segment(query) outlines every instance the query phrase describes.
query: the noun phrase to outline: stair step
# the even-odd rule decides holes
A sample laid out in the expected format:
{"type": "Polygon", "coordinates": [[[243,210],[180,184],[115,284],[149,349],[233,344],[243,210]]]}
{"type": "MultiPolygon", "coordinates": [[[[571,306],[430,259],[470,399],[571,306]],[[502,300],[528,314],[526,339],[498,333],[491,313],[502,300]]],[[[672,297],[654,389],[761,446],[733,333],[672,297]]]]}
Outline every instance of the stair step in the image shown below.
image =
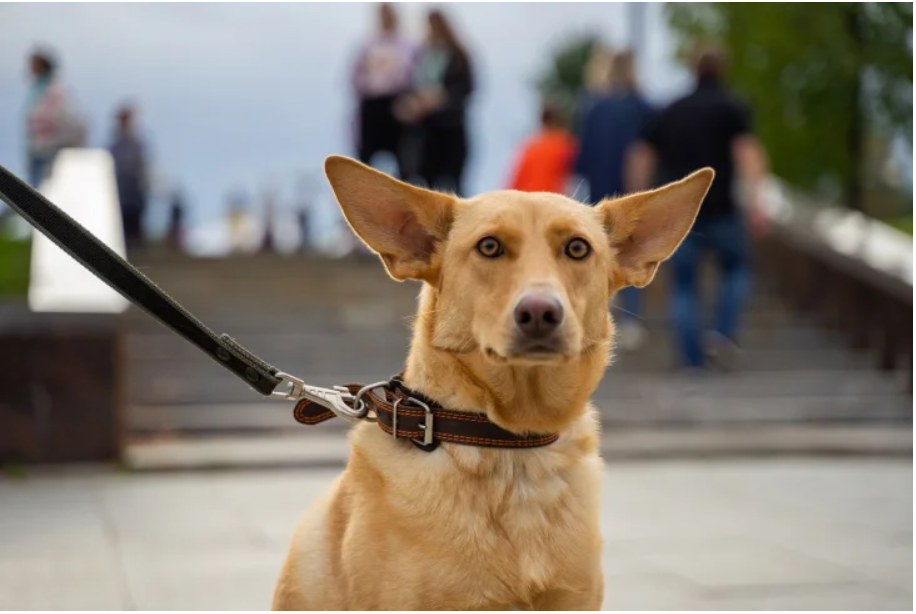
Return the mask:
{"type": "Polygon", "coordinates": [[[650,396],[662,390],[675,395],[686,394],[699,390],[714,396],[778,397],[839,395],[884,395],[897,393],[897,381],[893,375],[870,370],[845,371],[833,370],[740,372],[723,374],[713,372],[702,375],[700,380],[696,375],[672,374],[665,375],[637,373],[631,374],[618,372],[612,367],[607,372],[593,395],[595,399],[624,399],[650,396]]]}
{"type": "Polygon", "coordinates": [[[603,405],[601,410],[602,422],[607,426],[620,426],[675,425],[692,426],[728,424],[805,423],[878,423],[889,422],[912,423],[912,402],[896,394],[832,395],[797,397],[736,397],[702,395],[692,396],[682,394],[677,396],[660,394],[651,398],[623,400],[603,405]]]}
{"type": "MultiPolygon", "coordinates": [[[[828,372],[814,372],[809,376],[797,373],[765,374],[743,374],[726,377],[713,377],[700,381],[677,377],[661,379],[656,376],[608,376],[592,397],[605,425],[707,424],[912,421],[912,405],[909,399],[898,394],[891,378],[870,372],[847,374],[828,372]]],[[[218,403],[213,401],[187,405],[133,405],[130,410],[130,428],[135,434],[173,431],[197,433],[271,431],[310,429],[295,422],[292,417],[292,404],[284,402],[238,402],[239,396],[234,402],[218,403]]],[[[344,421],[332,421],[314,428],[332,430],[348,427],[344,421]]]]}
{"type": "MultiPolygon", "coordinates": [[[[332,330],[327,327],[321,330],[298,330],[287,332],[269,331],[247,334],[236,339],[254,351],[274,356],[276,361],[309,352],[314,348],[338,347],[342,353],[351,348],[378,348],[384,351],[403,352],[407,346],[410,332],[407,323],[397,326],[378,328],[332,330]]],[[[762,349],[810,349],[821,348],[847,351],[845,339],[808,326],[796,324],[773,330],[761,328],[752,328],[742,332],[742,344],[751,351],[762,349]]],[[[199,350],[171,332],[163,329],[160,333],[142,332],[130,332],[127,339],[131,360],[140,363],[159,360],[175,360],[199,355],[199,350]]],[[[658,326],[649,329],[643,351],[653,352],[657,346],[668,346],[671,342],[671,334],[666,327],[658,326]]]]}
{"type": "MultiPolygon", "coordinates": [[[[220,368],[204,356],[182,359],[147,361],[137,361],[132,365],[130,374],[132,402],[138,404],[161,404],[204,402],[225,402],[235,400],[247,394],[234,375],[220,368]]],[[[359,374],[373,374],[367,381],[383,380],[401,371],[404,366],[405,350],[391,351],[387,348],[365,347],[351,354],[315,351],[309,354],[286,355],[281,352],[264,352],[263,357],[280,368],[318,385],[356,381],[359,374]]],[[[741,360],[742,372],[782,373],[788,371],[837,371],[850,373],[871,368],[873,361],[866,355],[843,353],[821,348],[793,350],[761,350],[747,353],[741,360]]],[[[613,374],[668,374],[674,362],[668,349],[651,354],[636,354],[620,356],[611,368],[613,374]]]]}
{"type": "MultiPolygon", "coordinates": [[[[891,426],[808,425],[786,426],[756,425],[749,428],[721,427],[698,430],[672,429],[619,429],[602,433],[601,450],[604,459],[699,458],[744,455],[841,455],[912,456],[912,430],[891,426]]],[[[350,451],[345,432],[323,433],[302,431],[297,433],[267,434],[246,437],[220,436],[204,439],[197,437],[173,437],[131,442],[125,450],[126,468],[137,471],[203,470],[293,467],[341,467],[347,462],[350,451]]]]}
{"type": "MultiPolygon", "coordinates": [[[[823,330],[788,310],[775,295],[758,286],[745,314],[739,372],[727,375],[710,374],[700,379],[674,374],[675,354],[669,325],[667,275],[642,293],[648,337],[639,352],[616,352],[614,363],[593,396],[607,430],[682,427],[678,432],[742,430],[746,439],[753,429],[804,428],[811,425],[890,424],[899,429],[912,422],[912,396],[903,394],[895,375],[876,372],[874,355],[849,351],[845,338],[823,330]]],[[[333,261],[304,257],[257,256],[210,260],[159,254],[138,258],[142,269],[213,329],[229,334],[274,365],[318,385],[381,381],[403,369],[420,284],[392,282],[375,259],[333,261]]],[[[237,379],[139,310],[131,309],[123,318],[129,367],[129,429],[134,437],[171,436],[205,438],[278,434],[285,438],[304,433],[331,433],[341,437],[350,425],[338,420],[311,429],[293,422],[290,403],[268,402],[242,386],[237,379]]],[[[713,277],[705,269],[701,285],[708,286],[713,277]]]]}
{"type": "MultiPolygon", "coordinates": [[[[272,296],[268,299],[262,297],[268,293],[251,290],[263,298],[249,298],[221,296],[222,305],[214,305],[212,301],[184,300],[178,293],[172,296],[211,328],[228,331],[232,334],[265,334],[287,331],[299,333],[379,327],[405,325],[413,320],[417,306],[417,296],[356,297],[345,299],[331,292],[324,292],[322,300],[304,301],[298,299],[272,296]]],[[[786,327],[799,323],[799,319],[780,307],[769,305],[756,305],[749,308],[741,317],[745,327],[786,327]]],[[[143,334],[153,334],[165,331],[161,324],[142,311],[131,309],[123,316],[126,330],[143,334]]],[[[643,323],[650,328],[667,327],[670,319],[665,308],[646,309],[642,316],[643,323]]],[[[612,312],[618,322],[621,314],[612,312]]]]}

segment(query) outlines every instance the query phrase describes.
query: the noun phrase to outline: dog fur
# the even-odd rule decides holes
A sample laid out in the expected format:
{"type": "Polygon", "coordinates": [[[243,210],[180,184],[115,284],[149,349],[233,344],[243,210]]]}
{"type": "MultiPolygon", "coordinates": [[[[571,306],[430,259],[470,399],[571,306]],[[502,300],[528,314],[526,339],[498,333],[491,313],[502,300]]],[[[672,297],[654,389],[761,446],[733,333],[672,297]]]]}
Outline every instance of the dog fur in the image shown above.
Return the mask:
{"type": "Polygon", "coordinates": [[[467,200],[407,185],[347,158],[330,157],[324,169],[351,227],[381,258],[392,278],[424,281],[405,376],[405,384],[452,409],[483,413],[504,428],[517,433],[561,433],[558,442],[535,449],[490,449],[444,443],[431,454],[386,434],[372,423],[357,424],[350,436],[352,450],[346,470],[299,523],[275,590],[273,608],[279,610],[599,609],[603,601],[602,540],[599,528],[600,477],[599,424],[589,399],[610,359],[614,325],[607,308],[609,298],[624,285],[645,286],[686,235],[713,178],[712,169],[703,169],[674,184],[587,207],[559,194],[496,191],[467,200]],[[534,292],[560,302],[564,316],[550,352],[528,352],[521,348],[513,312],[521,297],[534,292]],[[505,253],[487,259],[476,248],[483,237],[497,238],[505,253]],[[564,251],[574,237],[588,242],[592,252],[579,261],[564,251]]]}

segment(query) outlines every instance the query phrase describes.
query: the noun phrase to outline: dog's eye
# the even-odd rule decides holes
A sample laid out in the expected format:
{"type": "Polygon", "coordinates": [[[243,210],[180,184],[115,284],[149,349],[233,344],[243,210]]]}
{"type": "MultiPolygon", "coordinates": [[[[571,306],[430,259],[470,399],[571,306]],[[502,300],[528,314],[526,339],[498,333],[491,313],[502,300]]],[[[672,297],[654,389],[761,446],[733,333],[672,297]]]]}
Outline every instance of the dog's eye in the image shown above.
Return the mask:
{"type": "Polygon", "coordinates": [[[565,254],[569,257],[576,260],[581,260],[587,257],[591,251],[590,245],[584,239],[575,238],[568,242],[565,248],[565,254]]]}
{"type": "Polygon", "coordinates": [[[496,239],[492,237],[485,237],[478,242],[476,248],[480,254],[488,258],[495,258],[503,255],[504,250],[500,242],[496,239]]]}

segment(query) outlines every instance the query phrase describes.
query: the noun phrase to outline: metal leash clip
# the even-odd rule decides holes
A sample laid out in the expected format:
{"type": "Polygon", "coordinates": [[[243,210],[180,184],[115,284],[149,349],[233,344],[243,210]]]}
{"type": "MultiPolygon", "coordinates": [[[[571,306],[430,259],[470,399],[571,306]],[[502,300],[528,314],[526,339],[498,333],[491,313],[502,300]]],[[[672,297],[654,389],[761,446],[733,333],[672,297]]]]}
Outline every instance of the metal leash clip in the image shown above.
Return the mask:
{"type": "Polygon", "coordinates": [[[332,388],[326,388],[308,385],[303,380],[279,371],[275,376],[281,380],[281,385],[285,384],[285,390],[276,390],[271,393],[271,397],[297,401],[305,399],[329,409],[337,416],[352,422],[360,421],[366,418],[368,413],[368,408],[365,402],[360,398],[351,394],[347,388],[340,386],[332,388]]]}

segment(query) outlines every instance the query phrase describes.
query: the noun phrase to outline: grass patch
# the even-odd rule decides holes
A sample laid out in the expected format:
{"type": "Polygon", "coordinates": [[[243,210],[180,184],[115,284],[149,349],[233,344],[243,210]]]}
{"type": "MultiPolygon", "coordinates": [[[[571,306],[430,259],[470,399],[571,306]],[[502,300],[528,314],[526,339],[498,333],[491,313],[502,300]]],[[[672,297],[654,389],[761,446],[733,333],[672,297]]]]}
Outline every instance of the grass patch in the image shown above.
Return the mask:
{"type": "Polygon", "coordinates": [[[0,235],[0,297],[23,296],[27,293],[29,280],[31,249],[31,242],[27,240],[18,240],[0,235]]]}
{"type": "Polygon", "coordinates": [[[913,215],[885,220],[885,222],[897,229],[908,234],[913,235],[913,215]]]}
{"type": "Polygon", "coordinates": [[[10,463],[0,463],[0,475],[8,479],[21,480],[27,478],[27,472],[24,466],[17,463],[8,462],[10,463]]]}

